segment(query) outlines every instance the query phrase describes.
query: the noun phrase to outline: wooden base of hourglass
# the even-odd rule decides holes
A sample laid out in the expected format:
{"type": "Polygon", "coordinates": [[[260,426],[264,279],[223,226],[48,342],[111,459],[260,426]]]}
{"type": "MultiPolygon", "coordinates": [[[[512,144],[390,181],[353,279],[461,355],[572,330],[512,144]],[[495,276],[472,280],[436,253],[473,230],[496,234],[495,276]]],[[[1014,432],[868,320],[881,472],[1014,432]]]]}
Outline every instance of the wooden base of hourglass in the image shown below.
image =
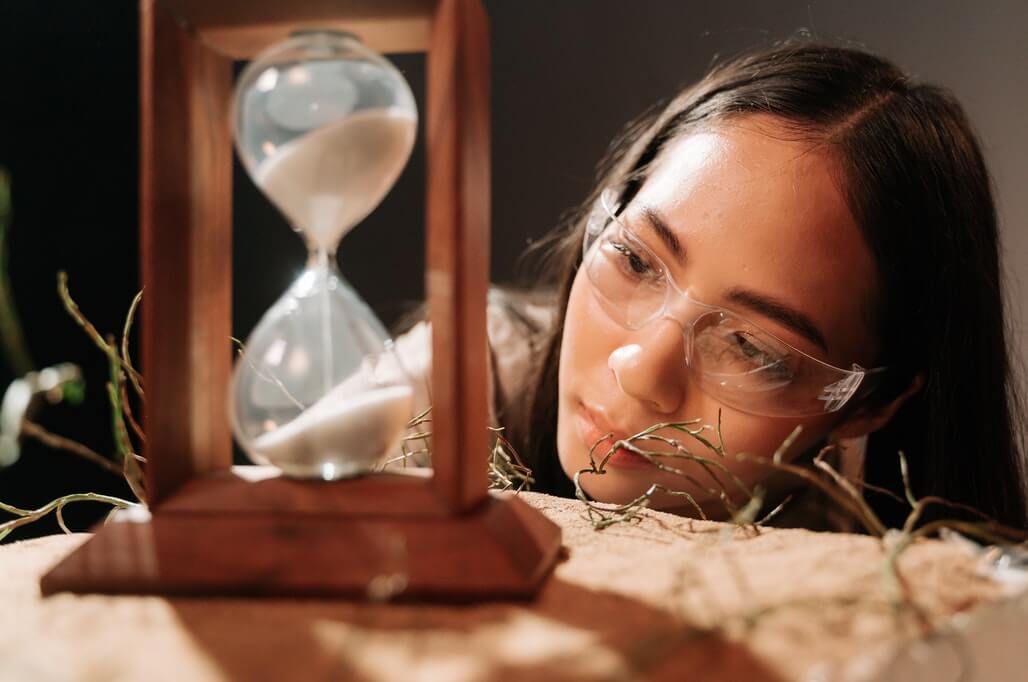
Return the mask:
{"type": "Polygon", "coordinates": [[[319,595],[365,596],[372,581],[382,575],[405,575],[404,598],[454,598],[526,597],[535,592],[556,561],[560,545],[560,528],[515,497],[487,494],[486,309],[490,215],[489,24],[480,0],[290,0],[140,0],[141,147],[140,160],[141,269],[143,274],[142,371],[145,380],[146,490],[152,517],[109,523],[41,580],[43,594],[66,590],[105,593],[319,595]],[[328,485],[282,479],[248,480],[233,470],[225,391],[231,371],[231,140],[227,125],[234,59],[249,59],[266,45],[311,25],[353,31],[379,51],[427,52],[425,136],[427,149],[426,286],[433,331],[432,370],[434,473],[428,478],[390,473],[328,485]]]}
{"type": "Polygon", "coordinates": [[[150,518],[132,519],[129,513],[103,527],[96,536],[44,577],[40,587],[44,595],[62,591],[131,594],[269,596],[335,596],[363,599],[427,599],[526,598],[534,594],[554,563],[561,544],[559,529],[514,495],[490,495],[479,508],[454,518],[446,513],[420,477],[411,475],[383,475],[340,483],[313,484],[276,478],[253,482],[231,473],[194,481],[150,518]],[[404,507],[384,508],[384,491],[391,499],[397,490],[404,492],[404,507]]]}

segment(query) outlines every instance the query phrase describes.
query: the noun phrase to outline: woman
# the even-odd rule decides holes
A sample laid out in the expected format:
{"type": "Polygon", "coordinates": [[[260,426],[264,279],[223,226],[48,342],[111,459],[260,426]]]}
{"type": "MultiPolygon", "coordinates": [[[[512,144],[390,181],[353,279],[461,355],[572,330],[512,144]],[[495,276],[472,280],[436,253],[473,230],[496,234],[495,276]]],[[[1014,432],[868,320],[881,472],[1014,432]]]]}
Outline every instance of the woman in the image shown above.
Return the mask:
{"type": "MultiPolygon", "coordinates": [[[[607,446],[654,423],[720,419],[728,468],[749,487],[760,483],[772,503],[784,498],[797,481],[735,454],[770,455],[798,425],[803,428],[785,458],[803,464],[827,442],[849,442],[840,466],[901,494],[898,451],[906,452],[913,492],[968,504],[1009,525],[1025,527],[1025,500],[1018,400],[1007,354],[995,209],[982,153],[959,104],[940,88],[914,83],[890,63],[859,51],[818,45],[783,46],[740,57],[715,69],[656,113],[630,128],[609,154],[596,189],[574,220],[536,248],[553,286],[551,322],[521,296],[506,297],[505,316],[491,305],[491,318],[536,318],[536,324],[490,323],[494,352],[498,330],[516,329],[538,349],[528,372],[503,371],[510,343],[500,343],[498,419],[535,473],[537,491],[568,495],[575,472],[590,468],[590,446],[604,438],[607,446]]],[[[583,491],[598,501],[627,502],[655,483],[691,494],[707,514],[717,516],[722,503],[710,492],[621,449],[606,463],[606,473],[580,476],[583,491]]],[[[868,500],[891,526],[899,525],[907,510],[887,496],[867,492],[868,500]]],[[[656,494],[653,507],[696,513],[680,495],[656,494]]]]}

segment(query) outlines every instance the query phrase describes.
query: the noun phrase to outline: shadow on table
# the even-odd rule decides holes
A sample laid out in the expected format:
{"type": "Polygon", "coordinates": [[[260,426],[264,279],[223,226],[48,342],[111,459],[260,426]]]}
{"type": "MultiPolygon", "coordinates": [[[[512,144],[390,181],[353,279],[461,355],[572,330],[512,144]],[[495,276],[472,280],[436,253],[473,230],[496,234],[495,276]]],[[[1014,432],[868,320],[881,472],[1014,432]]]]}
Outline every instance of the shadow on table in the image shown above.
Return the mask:
{"type": "Polygon", "coordinates": [[[780,679],[742,645],[715,634],[688,628],[669,613],[620,594],[593,590],[553,577],[534,602],[525,603],[489,603],[463,606],[394,604],[389,605],[335,601],[295,600],[171,599],[184,628],[228,680],[290,679],[315,680],[439,679],[444,680],[518,679],[549,680],[610,679],[774,681],[780,679]]]}

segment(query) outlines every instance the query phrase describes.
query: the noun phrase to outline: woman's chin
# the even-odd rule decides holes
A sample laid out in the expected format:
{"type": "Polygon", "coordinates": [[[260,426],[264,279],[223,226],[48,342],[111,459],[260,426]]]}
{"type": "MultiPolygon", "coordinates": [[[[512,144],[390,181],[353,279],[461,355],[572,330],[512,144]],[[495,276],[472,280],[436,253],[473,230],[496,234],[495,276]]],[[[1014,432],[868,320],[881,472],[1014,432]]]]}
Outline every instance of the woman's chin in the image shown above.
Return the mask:
{"type": "Polygon", "coordinates": [[[608,462],[604,473],[590,473],[585,470],[590,468],[588,449],[579,443],[577,437],[572,438],[558,430],[558,454],[561,466],[565,474],[573,481],[579,471],[579,485],[591,499],[598,502],[616,504],[628,504],[647,491],[654,481],[638,468],[613,466],[608,462]]]}
{"type": "Polygon", "coordinates": [[[618,470],[609,466],[604,474],[582,473],[579,477],[579,482],[582,488],[592,500],[598,502],[616,504],[628,504],[646,493],[655,481],[643,476],[639,476],[637,472],[631,472],[637,475],[630,475],[626,472],[618,470]]]}
{"type": "MultiPolygon", "coordinates": [[[[603,475],[581,475],[580,480],[582,488],[594,502],[624,505],[631,503],[647,492],[652,483],[638,483],[612,478],[611,472],[603,475]]],[[[651,509],[679,515],[700,518],[701,515],[692,501],[682,495],[673,495],[657,489],[652,495],[646,506],[651,509]]],[[[720,517],[709,508],[711,501],[691,492],[694,501],[704,508],[704,515],[712,519],[720,517]]]]}
{"type": "Polygon", "coordinates": [[[579,480],[582,488],[592,500],[602,503],[619,504],[628,504],[646,492],[648,485],[629,485],[624,482],[612,480],[612,473],[600,474],[582,474],[579,480]]]}

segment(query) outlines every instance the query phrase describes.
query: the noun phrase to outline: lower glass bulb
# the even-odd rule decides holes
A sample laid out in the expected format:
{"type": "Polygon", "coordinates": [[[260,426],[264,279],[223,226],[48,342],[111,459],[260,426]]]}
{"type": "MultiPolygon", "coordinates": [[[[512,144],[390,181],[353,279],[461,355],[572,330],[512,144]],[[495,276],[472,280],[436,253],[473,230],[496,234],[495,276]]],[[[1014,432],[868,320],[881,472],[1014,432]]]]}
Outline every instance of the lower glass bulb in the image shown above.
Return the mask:
{"type": "Polygon", "coordinates": [[[236,362],[230,395],[230,416],[237,441],[255,463],[276,465],[286,476],[333,480],[372,471],[399,447],[413,408],[413,390],[386,330],[368,307],[330,265],[316,265],[308,268],[258,323],[236,362]]]}

